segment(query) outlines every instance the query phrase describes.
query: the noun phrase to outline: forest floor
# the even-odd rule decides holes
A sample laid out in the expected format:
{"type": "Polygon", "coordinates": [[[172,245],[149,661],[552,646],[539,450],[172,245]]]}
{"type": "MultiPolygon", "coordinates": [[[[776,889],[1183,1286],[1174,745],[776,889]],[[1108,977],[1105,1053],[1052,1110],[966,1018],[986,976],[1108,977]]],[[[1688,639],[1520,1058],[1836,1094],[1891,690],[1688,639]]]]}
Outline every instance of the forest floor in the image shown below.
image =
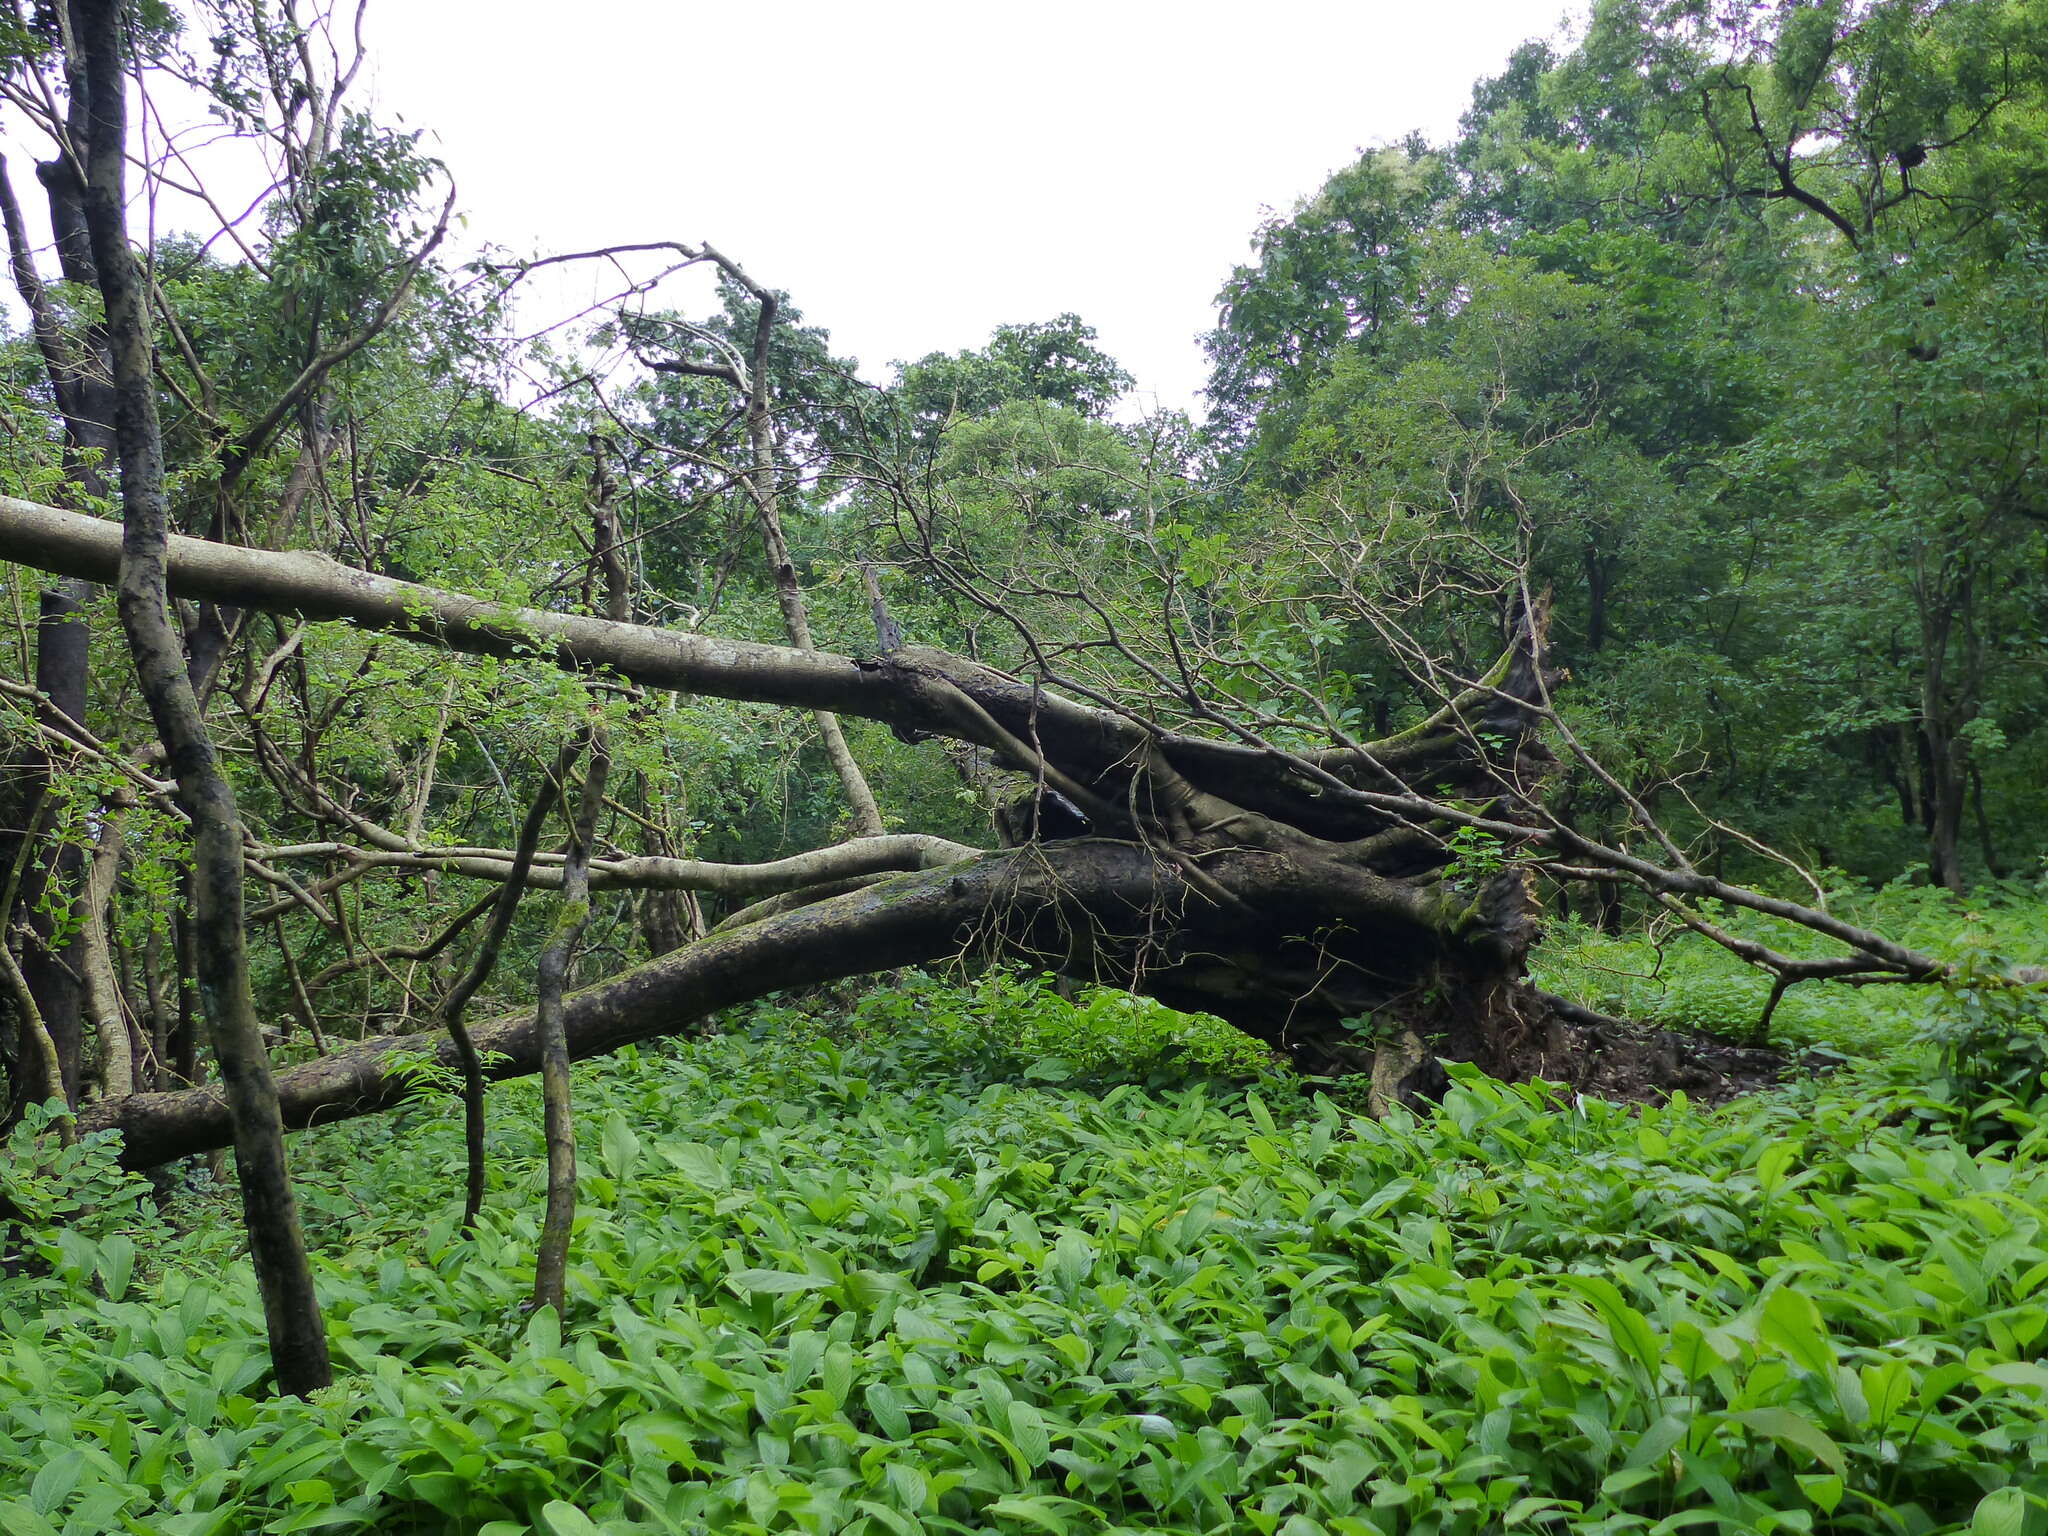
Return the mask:
{"type": "Polygon", "coordinates": [[[1554,1027],[1550,1054],[1571,1057],[1577,1064],[1573,1080],[1578,1093],[1629,1103],[1665,1103],[1674,1093],[1684,1093],[1695,1102],[1710,1107],[1777,1086],[1792,1076],[1829,1071],[1840,1064],[1839,1058],[1817,1052],[1788,1051],[1768,1044],[1726,1039],[1705,1033],[1617,1022],[1613,1024],[1560,1024],[1554,1027]]]}
{"type": "MultiPolygon", "coordinates": [[[[583,1176],[567,1318],[526,1312],[543,1174],[533,1085],[493,1090],[490,1200],[478,1235],[459,1238],[460,1118],[446,1096],[293,1140],[340,1380],[310,1404],[269,1397],[261,1326],[228,1190],[190,1176],[163,1212],[99,1145],[66,1154],[25,1130],[0,1170],[0,1192],[44,1200],[18,1270],[0,1283],[0,1529],[23,1536],[378,1531],[490,1536],[668,1533],[1256,1532],[1279,1536],[1508,1531],[2035,1531],[2048,1507],[2048,1115],[2037,1071],[2009,1082],[2001,1043],[1955,1032],[1967,996],[1826,993],[1786,1016],[1781,1050],[1860,1040],[1840,1067],[1710,1108],[1690,1089],[1648,1106],[1497,1084],[1460,1068],[1441,1106],[1365,1120],[1360,1085],[1291,1080],[1234,1031],[1114,993],[1067,1001],[1032,977],[901,978],[856,997],[751,1009],[719,1036],[587,1063],[576,1074],[583,1176]]],[[[1547,983],[1672,1026],[1689,1010],[1741,1017],[1747,981],[1690,949],[1566,932],[1547,983]]],[[[1950,917],[1951,953],[2029,942],[2045,912],[2022,900],[1950,917]]]]}

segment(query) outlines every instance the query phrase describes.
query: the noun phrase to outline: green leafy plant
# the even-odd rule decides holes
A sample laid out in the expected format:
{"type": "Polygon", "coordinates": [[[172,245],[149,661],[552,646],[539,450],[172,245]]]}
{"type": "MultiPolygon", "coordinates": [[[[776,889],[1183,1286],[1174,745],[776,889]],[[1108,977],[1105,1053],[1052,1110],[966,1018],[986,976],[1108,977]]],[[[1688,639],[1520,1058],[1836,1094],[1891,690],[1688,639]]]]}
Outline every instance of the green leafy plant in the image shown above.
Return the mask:
{"type": "Polygon", "coordinates": [[[523,1316],[542,1157],[531,1083],[492,1094],[493,1195],[473,1240],[456,1235],[459,1117],[430,1100],[399,1125],[355,1121],[297,1141],[342,1380],[310,1404],[264,1393],[260,1313],[252,1291],[220,1279],[234,1238],[208,1188],[180,1194],[125,1289],[94,1276],[0,1278],[0,1528],[25,1531],[332,1532],[1059,1532],[1345,1533],[1555,1531],[2027,1532],[2048,1521],[2048,1312],[2034,1292],[2048,1254],[2048,1130],[2025,1126],[1984,1155],[1918,1109],[1940,1099],[1895,1070],[1853,1069],[1707,1115],[1682,1100],[1644,1111],[1499,1084],[1460,1067],[1440,1107],[1375,1124],[1275,1073],[1200,1070],[1204,1023],[999,971],[958,984],[916,975],[845,1001],[753,1010],[724,1035],[580,1067],[584,1187],[567,1317],[523,1316]]]}
{"type": "Polygon", "coordinates": [[[1457,828],[1448,839],[1447,846],[1452,859],[1445,869],[1445,880],[1458,885],[1477,885],[1497,874],[1507,866],[1507,850],[1498,836],[1478,828],[1466,826],[1457,828]]]}
{"type": "Polygon", "coordinates": [[[1936,1071],[1933,1084],[1940,1112],[1952,1118],[1964,1139],[1974,1148],[2016,1138],[2035,1124],[2035,1113],[2048,1086],[2048,1013],[2042,988],[2011,980],[2008,967],[1996,956],[1982,953],[1969,956],[1954,978],[1944,984],[1933,1018],[1921,1031],[1921,1040],[1934,1048],[1936,1071]]]}

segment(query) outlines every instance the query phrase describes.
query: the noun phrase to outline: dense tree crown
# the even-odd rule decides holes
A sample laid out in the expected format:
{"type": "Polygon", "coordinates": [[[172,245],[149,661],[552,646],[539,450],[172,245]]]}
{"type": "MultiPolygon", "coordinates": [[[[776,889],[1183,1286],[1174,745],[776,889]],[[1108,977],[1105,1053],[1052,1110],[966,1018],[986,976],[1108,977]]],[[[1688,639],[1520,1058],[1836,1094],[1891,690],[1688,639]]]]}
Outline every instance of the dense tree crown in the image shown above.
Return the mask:
{"type": "MultiPolygon", "coordinates": [[[[1912,863],[1952,890],[2029,865],[2041,851],[2044,500],[2041,275],[2048,204],[2042,109],[2048,13],[2032,4],[1597,5],[1586,37],[1568,53],[1531,43],[1479,88],[1455,142],[1375,150],[1258,235],[1255,259],[1226,283],[1212,343],[1214,428],[1242,468],[1248,529],[1277,501],[1448,514],[1483,541],[1525,539],[1559,602],[1557,656],[1575,675],[1572,705],[1625,756],[1637,791],[1665,797],[1682,780],[1691,811],[1736,819],[1820,863],[1887,880],[1912,863]]],[[[1611,812],[1604,786],[1572,784],[1565,793],[1592,816],[1611,812]]]]}

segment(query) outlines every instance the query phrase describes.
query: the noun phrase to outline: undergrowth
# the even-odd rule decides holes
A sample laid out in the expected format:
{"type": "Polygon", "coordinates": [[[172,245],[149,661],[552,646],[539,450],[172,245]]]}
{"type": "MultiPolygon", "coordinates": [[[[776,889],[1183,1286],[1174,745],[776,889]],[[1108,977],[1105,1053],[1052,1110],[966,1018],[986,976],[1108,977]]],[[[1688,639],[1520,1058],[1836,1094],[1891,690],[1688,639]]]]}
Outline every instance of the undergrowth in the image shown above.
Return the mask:
{"type": "MultiPolygon", "coordinates": [[[[1707,938],[1681,931],[1658,944],[1640,932],[1605,936],[1581,922],[1552,923],[1549,939],[1534,954],[1537,981],[1546,988],[1629,1020],[1750,1039],[1770,993],[1770,979],[1707,938]]],[[[2008,964],[2048,966],[2048,876],[2042,881],[1991,882],[1965,900],[1938,889],[1901,883],[1873,891],[1850,884],[1829,893],[1831,910],[1941,959],[1987,969],[2008,964]]],[[[1881,1057],[1908,1048],[1929,1018],[1930,998],[1924,988],[1879,985],[1856,988],[1811,982],[1788,991],[1772,1018],[1769,1039],[1791,1049],[1824,1049],[1849,1057],[1881,1057]]],[[[1838,953],[1810,931],[1747,912],[1716,912],[1729,927],[1795,955],[1838,953]]]]}
{"type": "Polygon", "coordinates": [[[261,1327],[227,1192],[198,1181],[158,1216],[97,1143],[65,1155],[36,1123],[17,1133],[15,1186],[43,1191],[0,1295],[0,1527],[11,1536],[329,1531],[568,1536],[624,1532],[1089,1533],[1875,1532],[2048,1531],[2048,1121],[2035,1118],[2039,1080],[1941,1079],[1922,1045],[1923,1088],[1899,1065],[1842,1072],[1708,1114],[1682,1101],[1640,1112],[1459,1074],[1439,1111],[1375,1124],[1288,1079],[1219,1024],[1100,995],[1069,1004],[1041,985],[1004,974],[960,986],[912,976],[841,1011],[759,1008],[722,1037],[588,1064],[577,1075],[585,1168],[567,1318],[525,1312],[542,1179],[532,1086],[493,1090],[491,1203],[475,1240],[458,1240],[459,1119],[444,1100],[294,1140],[341,1380],[310,1404],[269,1398],[261,1327]]]}

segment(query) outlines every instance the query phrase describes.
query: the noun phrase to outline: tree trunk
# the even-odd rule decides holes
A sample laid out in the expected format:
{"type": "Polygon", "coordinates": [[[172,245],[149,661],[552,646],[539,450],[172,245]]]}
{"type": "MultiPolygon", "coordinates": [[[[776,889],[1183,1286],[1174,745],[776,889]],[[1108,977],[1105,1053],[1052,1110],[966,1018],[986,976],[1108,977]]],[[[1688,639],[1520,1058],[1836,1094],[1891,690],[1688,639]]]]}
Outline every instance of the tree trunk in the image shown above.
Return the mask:
{"type": "Polygon", "coordinates": [[[2008,872],[1998,852],[1985,804],[1982,772],[1976,765],[1972,764],[1969,771],[1970,800],[1977,829],[1980,851],[1989,874],[1994,879],[2003,879],[2008,872]]]}
{"type": "Polygon", "coordinates": [[[601,718],[593,721],[585,783],[572,821],[558,915],[538,961],[536,1017],[547,1164],[546,1204],[537,1253],[533,1301],[534,1307],[553,1307],[558,1317],[566,1314],[566,1269],[576,1207],[576,1153],[569,1046],[564,1015],[565,996],[573,978],[575,956],[590,917],[589,861],[603,800],[610,759],[601,718]]]}
{"type": "Polygon", "coordinates": [[[124,843],[120,812],[110,807],[101,822],[82,897],[84,908],[76,951],[80,962],[82,987],[99,1053],[99,1079],[103,1094],[114,1098],[136,1090],[130,1036],[108,934],[111,901],[117,884],[124,843]]]}
{"type": "Polygon", "coordinates": [[[1966,891],[1960,855],[1967,786],[1965,759],[1968,746],[1952,733],[1930,721],[1923,725],[1923,806],[1931,883],[1959,895],[1966,891]]]}
{"type": "MultiPolygon", "coordinates": [[[[79,1093],[82,1052],[82,950],[77,934],[53,949],[58,907],[69,901],[83,901],[84,854],[74,841],[58,839],[48,859],[32,859],[25,871],[17,901],[28,914],[35,941],[26,947],[21,966],[46,1033],[61,1065],[64,1097],[75,1106],[79,1093]]],[[[91,597],[88,585],[68,579],[42,595],[37,631],[36,686],[65,718],[82,726],[86,712],[89,628],[81,612],[91,597]]],[[[54,752],[44,752],[38,787],[54,793],[63,766],[54,752]]]]}
{"type": "MultiPolygon", "coordinates": [[[[1203,860],[1202,869],[1234,898],[1217,905],[1174,861],[1131,841],[1085,840],[989,853],[940,869],[908,873],[829,899],[730,928],[564,998],[563,1034],[571,1061],[609,1052],[627,1044],[683,1033],[718,1011],[766,994],[970,954],[1027,959],[1087,981],[1136,987],[1175,1005],[1216,1012],[1311,1071],[1359,1071],[1371,1066],[1371,1038],[1344,1025],[1366,1015],[1406,1024],[1440,1050],[1510,1073],[1535,1069],[1545,1049],[1544,1006],[1519,981],[1519,951],[1533,935],[1534,916],[1517,876],[1504,877],[1450,910],[1348,866],[1322,866],[1249,846],[1203,860]]],[[[410,1077],[389,1067],[393,1053],[431,1056],[453,1070],[456,1050],[441,1031],[375,1039],[278,1073],[284,1122],[293,1129],[390,1108],[412,1092],[410,1077]]],[[[80,1129],[122,1131],[127,1164],[142,1167],[225,1143],[231,1131],[224,1104],[210,1091],[183,1091],[88,1105],[80,1129]]],[[[494,1078],[532,1074],[540,1067],[541,1031],[530,1013],[473,1025],[473,1040],[494,1078]]],[[[1567,1076],[1570,1062],[1552,1059],[1546,1071],[1567,1076]]]]}
{"type": "Polygon", "coordinates": [[[465,1116],[466,1182],[465,1203],[459,1230],[466,1235],[475,1229],[485,1194],[485,1086],[487,1079],[480,1056],[463,1018],[467,1005],[495,969],[524,890],[525,879],[545,825],[582,743],[578,741],[564,747],[549,770],[520,830],[508,878],[493,907],[490,923],[464,976],[442,1001],[440,1011],[462,1078],[465,1116]]]}
{"type": "Polygon", "coordinates": [[[84,206],[91,252],[106,310],[124,510],[116,602],[143,695],[175,778],[179,801],[192,825],[196,975],[235,1129],[234,1143],[252,1259],[261,1291],[278,1386],[303,1397],[331,1382],[327,1345],[287,1172],[277,1095],[251,996],[243,929],[241,826],[232,791],[205,726],[169,610],[167,580],[168,512],[152,353],[141,274],[128,243],[125,206],[126,132],[125,5],[119,0],[84,0],[77,8],[91,123],[84,206]]]}
{"type": "MultiPolygon", "coordinates": [[[[63,1101],[62,1067],[55,1044],[43,1020],[29,983],[4,940],[0,940],[0,980],[19,1016],[24,1067],[23,1078],[40,1081],[40,1091],[25,1096],[36,1102],[63,1101]]],[[[64,1144],[70,1145],[75,1138],[75,1124],[67,1119],[60,1124],[59,1135],[64,1144]]]]}
{"type": "MultiPolygon", "coordinates": [[[[757,512],[773,583],[791,644],[803,651],[815,650],[802,588],[782,528],[778,479],[774,458],[774,427],[768,396],[768,344],[777,310],[773,295],[755,288],[755,295],[761,306],[747,412],[747,428],[751,460],[745,484],[757,512]]],[[[847,798],[854,837],[878,837],[886,830],[870,785],[852,753],[837,715],[827,709],[813,712],[822,745],[847,798]]]]}
{"type": "MultiPolygon", "coordinates": [[[[1523,973],[1540,921],[1523,852],[1543,849],[1555,874],[1634,882],[1660,902],[1718,900],[1803,924],[1853,948],[1849,967],[1923,979],[1941,965],[1828,914],[1712,880],[1672,851],[1663,865],[1585,838],[1535,808],[1552,760],[1534,731],[1554,679],[1544,663],[1545,604],[1519,604],[1501,663],[1417,725],[1377,741],[1290,753],[1259,742],[1187,735],[949,654],[911,647],[859,659],[535,610],[514,610],[297,556],[173,539],[171,578],[184,593],[425,637],[447,650],[532,657],[688,693],[853,714],[970,744],[1039,787],[1033,801],[1060,805],[1085,834],[898,875],[845,864],[891,839],[860,840],[795,860],[808,882],[722,931],[563,1001],[563,1036],[571,1058],[679,1030],[710,1011],[772,991],[974,952],[1024,957],[1071,976],[1141,989],[1179,1007],[1215,1012],[1317,1074],[1370,1067],[1375,1038],[1415,1037],[1428,1060],[1384,1075],[1383,1094],[1415,1092],[1441,1058],[1476,1062],[1499,1075],[1575,1078],[1568,1037],[1523,973]],[[861,888],[826,890],[852,872],[861,888]]],[[[404,1091],[381,1067],[389,1040],[284,1074],[287,1123],[381,1108],[404,1091]]],[[[87,577],[106,568],[104,526],[47,508],[0,500],[0,532],[25,559],[87,577]]],[[[200,1096],[138,1096],[90,1121],[120,1126],[137,1161],[173,1154],[218,1133],[219,1109],[200,1096]]],[[[478,1028],[477,1048],[507,1053],[511,1071],[534,1071],[540,1052],[534,1024],[520,1019],[478,1028]]],[[[444,866],[504,879],[508,857],[449,852],[444,866]]],[[[691,881],[728,880],[730,869],[669,860],[691,881]]],[[[1737,935],[1719,940],[1759,965],[1781,963],[1737,935]]],[[[1789,961],[1797,976],[1843,973],[1837,962],[1789,961]]],[[[407,1039],[403,1050],[439,1050],[439,1038],[407,1039]]]]}
{"type": "MultiPolygon", "coordinates": [[[[64,431],[66,477],[88,502],[105,497],[105,467],[115,456],[113,388],[104,326],[90,323],[74,335],[42,282],[12,184],[0,162],[0,224],[4,224],[10,271],[30,324],[64,431]]],[[[72,154],[38,166],[38,177],[45,190],[63,279],[87,287],[97,283],[84,216],[84,189],[77,162],[88,155],[91,129],[90,93],[74,15],[59,63],[68,84],[67,128],[72,154]]],[[[91,589],[69,579],[41,596],[35,682],[59,713],[81,726],[85,720],[89,674],[89,627],[84,616],[91,589]]],[[[58,954],[46,948],[53,926],[46,915],[34,918],[37,938],[23,961],[26,981],[63,1069],[66,1097],[77,1102],[82,1040],[80,971],[86,960],[75,938],[58,954]]],[[[77,896],[84,856],[76,846],[63,846],[50,866],[31,868],[20,895],[27,909],[36,912],[51,889],[61,897],[77,896]]],[[[59,771],[55,757],[45,754],[44,783],[59,771]]]]}

